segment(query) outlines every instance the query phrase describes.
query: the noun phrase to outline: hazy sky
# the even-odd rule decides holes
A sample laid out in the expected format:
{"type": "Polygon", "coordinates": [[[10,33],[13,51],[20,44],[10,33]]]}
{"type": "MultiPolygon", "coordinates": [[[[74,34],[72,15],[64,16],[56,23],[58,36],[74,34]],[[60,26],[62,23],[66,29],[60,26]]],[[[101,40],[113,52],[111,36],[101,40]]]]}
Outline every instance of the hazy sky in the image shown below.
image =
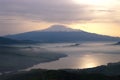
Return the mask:
{"type": "Polygon", "coordinates": [[[0,0],[0,35],[4,35],[18,33],[29,31],[36,30],[44,29],[52,25],[57,24],[63,24],[72,28],[80,29],[94,33],[96,33],[114,36],[120,36],[120,0],[0,0]]]}

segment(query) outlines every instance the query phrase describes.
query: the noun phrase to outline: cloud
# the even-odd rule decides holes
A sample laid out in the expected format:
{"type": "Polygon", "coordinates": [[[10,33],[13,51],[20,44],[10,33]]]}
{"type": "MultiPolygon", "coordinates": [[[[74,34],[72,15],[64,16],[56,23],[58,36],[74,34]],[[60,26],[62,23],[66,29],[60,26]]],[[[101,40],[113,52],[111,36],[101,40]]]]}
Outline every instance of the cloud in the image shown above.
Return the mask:
{"type": "MultiPolygon", "coordinates": [[[[94,5],[76,4],[75,5],[74,0],[0,0],[0,33],[4,31],[7,31],[3,33],[5,33],[9,32],[8,28],[15,29],[21,29],[22,32],[22,28],[23,30],[25,26],[28,26],[33,25],[28,23],[41,23],[39,22],[54,23],[66,24],[75,23],[79,23],[96,22],[116,22],[116,23],[120,21],[119,14],[120,12],[118,11],[120,6],[118,4],[118,8],[103,7],[93,6],[94,5]]],[[[11,32],[16,32],[13,30],[11,30],[11,32]]],[[[116,0],[114,1],[119,1],[117,0],[116,0]]],[[[17,33],[17,30],[16,31],[17,33]]]]}
{"type": "Polygon", "coordinates": [[[39,21],[51,22],[62,23],[66,23],[78,21],[84,21],[91,20],[92,18],[91,13],[90,15],[88,10],[86,10],[90,7],[86,5],[77,5],[72,3],[72,1],[70,4],[69,0],[62,0],[58,1],[54,0],[48,1],[50,0],[27,0],[23,1],[17,0],[6,0],[2,1],[4,0],[0,1],[0,7],[1,5],[0,10],[1,11],[0,14],[2,15],[13,16],[17,16],[30,19],[36,21],[34,20],[39,21]]]}
{"type": "Polygon", "coordinates": [[[95,17],[98,16],[100,17],[103,16],[112,12],[112,10],[110,9],[101,9],[97,8],[97,9],[92,6],[88,5],[78,4],[80,5],[73,3],[71,0],[71,2],[68,0],[62,0],[58,1],[54,0],[24,0],[25,1],[21,0],[0,0],[0,12],[1,10],[0,15],[3,16],[7,16],[20,17],[22,18],[31,20],[39,22],[37,21],[43,21],[53,23],[63,23],[80,22],[87,22],[93,20],[94,20],[99,17],[95,17]],[[104,11],[104,15],[103,13],[104,11]],[[98,14],[100,14],[102,15],[100,15],[98,14]]]}

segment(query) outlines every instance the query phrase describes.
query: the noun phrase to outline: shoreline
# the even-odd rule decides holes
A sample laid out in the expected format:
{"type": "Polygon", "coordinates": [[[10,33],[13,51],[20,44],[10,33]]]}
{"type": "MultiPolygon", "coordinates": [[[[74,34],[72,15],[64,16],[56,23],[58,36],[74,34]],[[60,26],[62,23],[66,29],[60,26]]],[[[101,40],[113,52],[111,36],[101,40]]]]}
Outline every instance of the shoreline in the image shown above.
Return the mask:
{"type": "Polygon", "coordinates": [[[35,65],[45,63],[55,61],[59,60],[61,58],[67,57],[67,54],[66,56],[60,57],[56,59],[45,61],[33,64],[32,66],[32,64],[27,66],[25,66],[22,68],[21,68],[14,70],[8,71],[4,71],[0,72],[0,75],[12,73],[16,72],[14,73],[18,72],[25,71],[31,71],[33,69],[28,69],[34,66],[35,65]]]}
{"type": "MultiPolygon", "coordinates": [[[[31,68],[38,64],[48,63],[51,62],[59,60],[62,58],[68,57],[68,55],[64,55],[66,56],[59,57],[59,58],[47,61],[44,61],[33,65],[25,69],[22,69],[22,71],[29,71],[33,69],[31,68]]],[[[40,67],[40,69],[41,69],[41,68],[40,67]]],[[[20,69],[20,71],[21,71],[21,70],[20,69]]]]}
{"type": "Polygon", "coordinates": [[[42,80],[60,80],[58,79],[67,80],[74,80],[72,79],[81,80],[120,80],[120,71],[119,66],[120,68],[120,62],[116,63],[109,63],[106,65],[102,65],[94,68],[80,69],[60,69],[56,70],[40,69],[33,69],[29,71],[23,71],[14,73],[10,73],[2,75],[0,75],[0,80],[36,80],[34,79],[39,80],[37,79],[42,80]]]}
{"type": "Polygon", "coordinates": [[[50,51],[47,50],[43,48],[38,48],[40,49],[36,48],[32,47],[34,48],[27,48],[27,47],[23,49],[24,48],[9,47],[6,48],[5,46],[4,48],[0,49],[0,53],[1,51],[0,56],[0,75],[1,73],[3,74],[11,72],[17,72],[19,70],[28,68],[40,63],[50,62],[58,60],[63,57],[67,57],[67,54],[62,53],[58,53],[50,51]]]}
{"type": "MultiPolygon", "coordinates": [[[[65,55],[61,54],[63,56],[58,57],[54,59],[44,61],[36,62],[38,63],[35,62],[34,64],[30,64],[26,66],[21,67],[21,68],[9,71],[0,71],[0,75],[12,73],[16,72],[15,73],[17,72],[26,71],[28,70],[26,69],[28,69],[34,66],[35,65],[44,63],[60,60],[58,59],[63,58],[69,56],[67,55],[63,54],[65,55]]],[[[33,70],[31,69],[29,70],[28,71],[33,70]]]]}

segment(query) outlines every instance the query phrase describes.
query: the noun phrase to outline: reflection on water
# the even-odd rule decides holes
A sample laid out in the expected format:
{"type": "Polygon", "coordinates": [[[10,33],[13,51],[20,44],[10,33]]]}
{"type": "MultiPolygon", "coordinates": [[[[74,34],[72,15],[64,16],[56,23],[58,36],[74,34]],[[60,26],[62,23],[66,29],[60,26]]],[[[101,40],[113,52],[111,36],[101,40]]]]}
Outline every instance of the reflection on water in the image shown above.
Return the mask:
{"type": "Polygon", "coordinates": [[[89,68],[98,66],[108,64],[106,63],[115,62],[119,62],[120,60],[120,46],[114,46],[108,45],[105,43],[89,43],[81,44],[80,46],[74,47],[68,46],[74,43],[69,44],[71,43],[64,44],[66,43],[63,44],[47,44],[40,46],[46,48],[49,50],[52,50],[53,51],[66,53],[68,56],[69,57],[62,58],[59,60],[51,62],[44,63],[36,65],[35,65],[32,67],[28,69],[32,69],[36,68],[51,69],[64,69],[69,68],[73,69],[84,68],[89,68]],[[67,48],[66,46],[67,44],[67,48]]]}
{"type": "MultiPolygon", "coordinates": [[[[80,63],[81,64],[81,68],[89,68],[94,67],[99,64],[99,61],[94,57],[96,56],[90,55],[84,55],[82,59],[83,60],[80,59],[81,62],[82,60],[82,64],[80,63]]],[[[80,65],[79,64],[79,66],[80,66],[80,65]]]]}

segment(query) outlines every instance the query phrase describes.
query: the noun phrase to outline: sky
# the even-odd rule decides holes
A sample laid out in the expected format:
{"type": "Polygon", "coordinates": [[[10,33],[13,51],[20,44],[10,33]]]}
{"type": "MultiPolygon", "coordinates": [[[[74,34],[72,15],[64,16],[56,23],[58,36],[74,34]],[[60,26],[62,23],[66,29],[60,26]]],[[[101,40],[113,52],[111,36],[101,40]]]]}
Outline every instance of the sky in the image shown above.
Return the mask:
{"type": "Polygon", "coordinates": [[[96,33],[104,35],[116,36],[120,37],[120,0],[0,0],[0,36],[8,35],[13,34],[31,31],[37,30],[41,30],[49,27],[52,25],[56,24],[60,24],[65,25],[74,29],[80,29],[89,32],[96,33]]]}

